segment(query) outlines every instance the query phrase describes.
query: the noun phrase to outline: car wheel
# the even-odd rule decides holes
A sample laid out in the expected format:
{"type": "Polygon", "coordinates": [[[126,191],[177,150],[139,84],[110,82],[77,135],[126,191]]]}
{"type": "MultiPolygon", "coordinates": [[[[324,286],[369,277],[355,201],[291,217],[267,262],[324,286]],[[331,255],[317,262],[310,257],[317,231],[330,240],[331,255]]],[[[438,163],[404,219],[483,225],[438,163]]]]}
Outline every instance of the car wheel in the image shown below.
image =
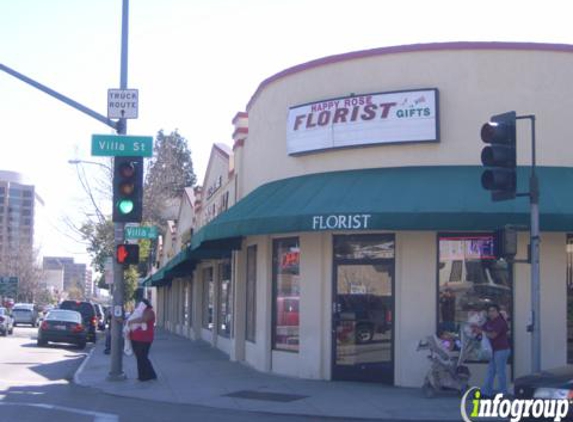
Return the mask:
{"type": "Polygon", "coordinates": [[[13,326],[8,332],[9,335],[13,335],[13,326]]]}
{"type": "Polygon", "coordinates": [[[17,323],[14,322],[13,325],[13,327],[17,327],[17,323]]]}
{"type": "Polygon", "coordinates": [[[0,331],[0,335],[3,336],[7,336],[7,331],[5,330],[1,332],[0,331]]]}
{"type": "Polygon", "coordinates": [[[373,329],[369,326],[365,325],[361,325],[356,328],[355,339],[356,339],[356,343],[361,344],[371,342],[373,339],[373,334],[374,336],[373,329]]]}
{"type": "Polygon", "coordinates": [[[47,344],[47,342],[43,340],[38,339],[37,342],[37,346],[40,347],[45,347],[47,344]]]}
{"type": "Polygon", "coordinates": [[[77,345],[78,349],[82,350],[86,348],[86,342],[79,342],[77,345]]]}

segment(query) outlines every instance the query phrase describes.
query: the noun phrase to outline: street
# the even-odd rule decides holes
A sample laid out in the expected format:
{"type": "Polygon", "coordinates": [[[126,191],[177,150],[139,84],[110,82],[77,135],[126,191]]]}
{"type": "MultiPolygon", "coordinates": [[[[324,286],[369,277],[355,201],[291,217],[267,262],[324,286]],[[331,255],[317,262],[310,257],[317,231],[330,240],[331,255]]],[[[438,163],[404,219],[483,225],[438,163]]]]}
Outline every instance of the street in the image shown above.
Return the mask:
{"type": "Polygon", "coordinates": [[[327,420],[325,418],[311,417],[286,416],[218,409],[200,406],[174,404],[120,397],[103,393],[95,389],[78,386],[73,383],[74,374],[93,347],[90,343],[85,350],[79,350],[72,346],[51,344],[47,347],[37,348],[36,343],[36,328],[18,326],[14,330],[14,335],[0,338],[0,422],[24,421],[29,422],[48,422],[125,422],[136,421],[140,422],[213,421],[265,421],[272,420],[278,422],[327,420]]]}

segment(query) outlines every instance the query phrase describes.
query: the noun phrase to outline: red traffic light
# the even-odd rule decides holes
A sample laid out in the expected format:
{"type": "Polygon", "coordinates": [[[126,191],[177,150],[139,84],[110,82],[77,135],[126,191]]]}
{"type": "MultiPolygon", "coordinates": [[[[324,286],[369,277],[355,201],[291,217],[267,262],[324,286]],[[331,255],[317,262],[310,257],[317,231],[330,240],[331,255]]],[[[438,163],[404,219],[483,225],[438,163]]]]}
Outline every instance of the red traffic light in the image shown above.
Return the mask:
{"type": "Polygon", "coordinates": [[[131,264],[139,264],[139,245],[131,244],[122,244],[117,246],[116,253],[116,259],[117,263],[126,265],[131,264]]]}

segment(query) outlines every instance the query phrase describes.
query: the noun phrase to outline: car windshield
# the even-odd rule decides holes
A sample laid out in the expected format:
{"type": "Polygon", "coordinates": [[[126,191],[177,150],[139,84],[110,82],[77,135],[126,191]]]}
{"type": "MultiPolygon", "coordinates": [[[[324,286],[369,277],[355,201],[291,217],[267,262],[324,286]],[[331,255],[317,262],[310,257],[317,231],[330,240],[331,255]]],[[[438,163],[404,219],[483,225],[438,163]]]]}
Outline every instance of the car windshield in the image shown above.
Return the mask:
{"type": "Polygon", "coordinates": [[[45,320],[50,321],[63,321],[81,323],[81,314],[75,311],[63,310],[52,310],[46,316],[45,320]]]}

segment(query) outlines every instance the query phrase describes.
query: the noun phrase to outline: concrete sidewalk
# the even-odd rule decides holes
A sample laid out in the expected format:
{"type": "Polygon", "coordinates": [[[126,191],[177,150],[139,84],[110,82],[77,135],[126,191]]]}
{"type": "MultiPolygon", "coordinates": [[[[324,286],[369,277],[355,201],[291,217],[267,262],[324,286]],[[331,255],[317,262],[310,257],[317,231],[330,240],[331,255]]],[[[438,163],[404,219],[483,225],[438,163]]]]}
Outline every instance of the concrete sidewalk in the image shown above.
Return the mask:
{"type": "Polygon", "coordinates": [[[109,394],[182,404],[190,404],[247,411],[332,417],[392,420],[439,421],[460,421],[460,398],[455,395],[447,395],[430,399],[425,398],[420,389],[403,388],[364,383],[317,381],[304,380],[260,373],[242,364],[230,361],[225,354],[203,342],[191,340],[158,330],[150,355],[159,379],[144,383],[137,381],[135,357],[124,356],[123,367],[128,379],[124,381],[107,381],[111,358],[103,353],[103,341],[99,342],[76,373],[74,380],[77,384],[97,388],[109,394]]]}

